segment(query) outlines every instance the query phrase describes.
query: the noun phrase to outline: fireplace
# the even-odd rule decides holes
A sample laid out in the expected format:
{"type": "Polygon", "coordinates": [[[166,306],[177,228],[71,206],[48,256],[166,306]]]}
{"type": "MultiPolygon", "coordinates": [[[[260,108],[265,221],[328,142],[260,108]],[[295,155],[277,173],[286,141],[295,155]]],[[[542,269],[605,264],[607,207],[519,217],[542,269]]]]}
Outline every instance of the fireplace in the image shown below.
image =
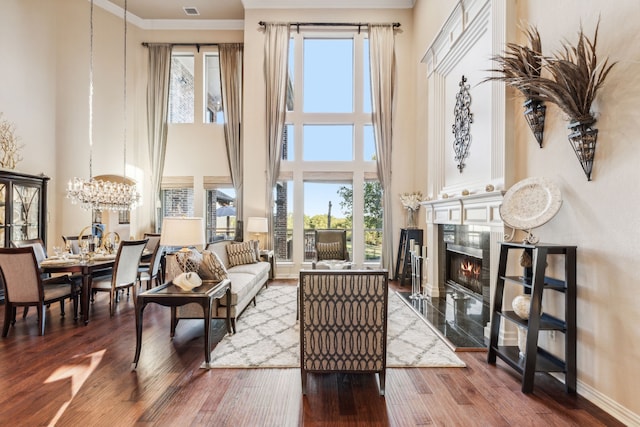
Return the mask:
{"type": "Polygon", "coordinates": [[[485,227],[457,225],[441,225],[441,230],[444,253],[442,269],[445,288],[449,287],[456,291],[477,299],[488,307],[490,303],[490,269],[489,230],[485,227]]]}

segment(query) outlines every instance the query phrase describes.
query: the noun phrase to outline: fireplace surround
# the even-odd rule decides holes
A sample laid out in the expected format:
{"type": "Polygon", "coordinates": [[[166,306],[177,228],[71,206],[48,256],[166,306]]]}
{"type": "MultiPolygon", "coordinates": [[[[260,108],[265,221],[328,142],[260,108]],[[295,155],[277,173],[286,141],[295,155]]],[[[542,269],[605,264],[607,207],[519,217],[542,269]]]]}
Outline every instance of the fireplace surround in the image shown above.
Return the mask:
{"type": "Polygon", "coordinates": [[[444,287],[450,287],[469,296],[477,299],[488,307],[490,303],[490,254],[489,245],[490,235],[489,228],[484,226],[476,226],[441,224],[439,230],[442,242],[439,249],[444,251],[444,256],[439,257],[441,265],[439,269],[443,272],[444,282],[444,287]]]}

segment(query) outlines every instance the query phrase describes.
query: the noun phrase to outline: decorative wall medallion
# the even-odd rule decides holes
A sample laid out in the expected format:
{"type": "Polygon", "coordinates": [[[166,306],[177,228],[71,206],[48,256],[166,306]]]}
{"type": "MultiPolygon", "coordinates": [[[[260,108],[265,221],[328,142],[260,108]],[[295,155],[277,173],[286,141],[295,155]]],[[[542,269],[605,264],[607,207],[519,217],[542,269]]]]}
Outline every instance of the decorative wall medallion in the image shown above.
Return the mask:
{"type": "Polygon", "coordinates": [[[467,80],[463,75],[459,84],[460,89],[456,96],[456,103],[454,111],[454,123],[451,127],[455,137],[454,145],[455,159],[458,164],[457,167],[461,173],[465,166],[464,161],[468,155],[468,151],[471,140],[470,129],[470,125],[473,121],[473,115],[470,111],[470,104],[471,100],[469,92],[469,85],[466,84],[467,80]]]}

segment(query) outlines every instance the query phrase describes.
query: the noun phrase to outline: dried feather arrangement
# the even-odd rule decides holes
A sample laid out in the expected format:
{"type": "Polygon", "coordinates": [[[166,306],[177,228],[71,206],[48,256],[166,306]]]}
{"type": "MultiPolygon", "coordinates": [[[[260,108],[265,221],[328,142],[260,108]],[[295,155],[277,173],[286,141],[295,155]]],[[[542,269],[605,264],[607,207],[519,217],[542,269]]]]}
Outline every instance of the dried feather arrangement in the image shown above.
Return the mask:
{"type": "Polygon", "coordinates": [[[562,49],[552,57],[543,57],[543,67],[551,74],[551,78],[539,77],[534,80],[521,78],[512,84],[518,85],[530,93],[533,98],[554,103],[569,117],[571,121],[591,124],[596,121],[591,109],[592,104],[601,86],[615,63],[609,64],[608,58],[599,64],[596,53],[596,47],[599,23],[597,24],[592,42],[585,35],[581,27],[576,46],[572,46],[568,42],[563,43],[562,49]]]}
{"type": "Polygon", "coordinates": [[[586,37],[581,26],[577,43],[574,47],[567,42],[563,43],[562,49],[552,57],[543,57],[543,66],[550,74],[552,78],[540,77],[533,81],[529,79],[522,79],[516,83],[522,85],[524,89],[529,91],[534,99],[555,103],[570,119],[568,139],[589,181],[591,181],[591,176],[595,154],[598,130],[592,126],[597,121],[591,109],[593,101],[615,63],[609,64],[609,59],[599,62],[596,53],[596,48],[599,25],[598,21],[592,42],[586,37]]]}
{"type": "Polygon", "coordinates": [[[542,63],[542,49],[540,36],[538,31],[535,27],[531,26],[525,31],[529,41],[529,46],[523,46],[513,43],[507,43],[505,52],[501,55],[493,56],[492,60],[498,64],[499,68],[487,70],[498,74],[485,79],[484,81],[496,80],[505,82],[508,85],[518,89],[528,100],[537,95],[537,91],[535,87],[535,82],[541,77],[542,63]]]}
{"type": "Polygon", "coordinates": [[[542,146],[546,108],[538,98],[539,94],[535,85],[541,75],[542,67],[542,45],[538,30],[531,25],[525,32],[529,42],[529,46],[523,46],[509,42],[503,55],[497,55],[491,58],[500,67],[489,70],[495,74],[483,81],[497,80],[502,81],[520,91],[526,99],[524,106],[524,115],[540,147],[542,146]]]}

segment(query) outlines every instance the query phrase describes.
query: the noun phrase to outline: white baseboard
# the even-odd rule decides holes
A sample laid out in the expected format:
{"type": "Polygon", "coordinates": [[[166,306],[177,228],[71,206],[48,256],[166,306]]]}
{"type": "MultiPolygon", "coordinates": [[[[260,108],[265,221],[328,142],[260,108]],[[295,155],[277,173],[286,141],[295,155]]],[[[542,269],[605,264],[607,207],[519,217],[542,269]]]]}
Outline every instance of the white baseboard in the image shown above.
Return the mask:
{"type": "MultiPolygon", "coordinates": [[[[583,397],[627,426],[640,426],[640,416],[612,399],[596,390],[592,387],[578,380],[577,381],[576,388],[577,394],[583,397]]],[[[560,374],[550,374],[559,381],[564,384],[564,375],[560,374]]]]}
{"type": "Polygon", "coordinates": [[[591,402],[621,422],[628,426],[640,426],[640,415],[632,412],[632,411],[586,384],[580,381],[577,381],[577,390],[578,394],[591,402]]]}

